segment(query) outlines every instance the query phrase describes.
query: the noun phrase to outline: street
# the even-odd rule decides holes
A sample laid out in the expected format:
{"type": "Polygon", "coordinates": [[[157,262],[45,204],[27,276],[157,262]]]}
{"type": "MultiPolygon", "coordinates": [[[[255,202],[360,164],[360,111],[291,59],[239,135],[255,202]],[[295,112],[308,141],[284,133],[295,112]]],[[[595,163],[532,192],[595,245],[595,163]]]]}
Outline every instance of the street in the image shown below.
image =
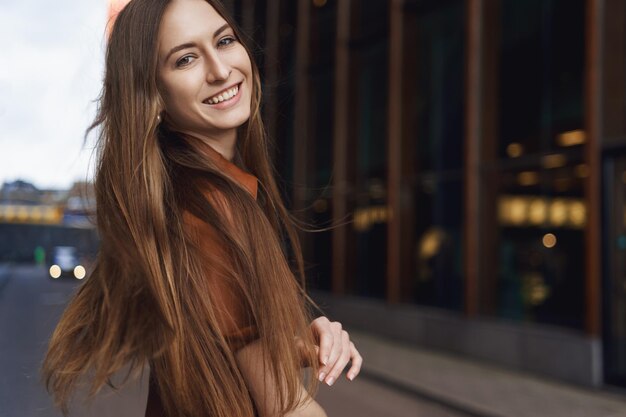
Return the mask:
{"type": "MultiPolygon", "coordinates": [[[[7,281],[0,283],[0,395],[0,417],[56,417],[61,415],[54,407],[40,380],[39,369],[48,338],[61,314],[66,302],[79,282],[71,279],[55,281],[47,277],[47,271],[43,268],[22,266],[13,268],[7,281]]],[[[443,406],[425,401],[409,393],[398,392],[365,376],[360,376],[352,383],[342,378],[332,387],[321,386],[317,399],[329,416],[390,417],[461,417],[465,415],[447,409],[443,406]]],[[[105,390],[90,406],[76,405],[72,416],[143,416],[146,398],[145,381],[132,383],[115,393],[105,390]]]]}

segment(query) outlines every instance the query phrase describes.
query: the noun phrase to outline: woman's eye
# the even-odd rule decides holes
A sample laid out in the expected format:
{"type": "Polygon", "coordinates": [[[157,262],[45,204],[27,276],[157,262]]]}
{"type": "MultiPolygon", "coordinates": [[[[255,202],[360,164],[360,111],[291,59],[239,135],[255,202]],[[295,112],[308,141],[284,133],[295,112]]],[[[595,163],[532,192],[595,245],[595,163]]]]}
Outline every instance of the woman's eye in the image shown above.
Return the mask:
{"type": "Polygon", "coordinates": [[[218,46],[227,46],[236,41],[237,40],[233,37],[230,36],[223,38],[218,42],[218,46]]]}
{"type": "Polygon", "coordinates": [[[190,64],[193,59],[193,56],[189,55],[185,56],[184,56],[177,61],[176,62],[176,67],[181,67],[190,64]]]}

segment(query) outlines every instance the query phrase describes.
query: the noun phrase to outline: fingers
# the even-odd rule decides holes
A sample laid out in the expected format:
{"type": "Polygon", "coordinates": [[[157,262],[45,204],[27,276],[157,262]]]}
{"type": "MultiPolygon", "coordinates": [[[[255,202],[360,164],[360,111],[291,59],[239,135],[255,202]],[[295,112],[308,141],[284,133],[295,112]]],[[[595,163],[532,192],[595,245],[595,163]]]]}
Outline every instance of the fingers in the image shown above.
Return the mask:
{"type": "Polygon", "coordinates": [[[353,380],[360,372],[363,360],[355,346],[350,340],[349,335],[342,327],[341,323],[337,322],[331,322],[325,317],[320,317],[313,321],[311,327],[318,341],[319,345],[318,357],[322,365],[319,370],[318,377],[320,381],[323,381],[330,386],[337,380],[348,363],[351,362],[351,366],[346,376],[349,380],[353,380]]]}
{"type": "Polygon", "coordinates": [[[331,329],[331,322],[327,318],[322,316],[318,318],[312,322],[312,327],[318,339],[319,345],[319,355],[320,361],[323,365],[327,365],[328,363],[333,346],[333,342],[334,336],[331,329]]]}
{"type": "MultiPolygon", "coordinates": [[[[339,354],[336,360],[332,362],[333,364],[331,369],[328,373],[327,377],[325,378],[325,382],[331,387],[338,378],[350,359],[350,343],[349,337],[347,332],[342,331],[340,337],[341,338],[340,349],[334,350],[339,354]]],[[[332,361],[332,355],[331,358],[332,361]]]]}
{"type": "Polygon", "coordinates": [[[321,358],[327,358],[327,359],[325,364],[329,372],[333,365],[337,360],[341,354],[344,348],[342,338],[342,331],[343,333],[342,325],[338,322],[333,322],[329,324],[330,330],[326,334],[328,342],[328,346],[330,346],[328,356],[321,358]]]}
{"type": "Polygon", "coordinates": [[[360,372],[363,361],[362,357],[352,342],[350,342],[350,356],[352,365],[346,376],[350,381],[354,380],[354,379],[360,372]]]}

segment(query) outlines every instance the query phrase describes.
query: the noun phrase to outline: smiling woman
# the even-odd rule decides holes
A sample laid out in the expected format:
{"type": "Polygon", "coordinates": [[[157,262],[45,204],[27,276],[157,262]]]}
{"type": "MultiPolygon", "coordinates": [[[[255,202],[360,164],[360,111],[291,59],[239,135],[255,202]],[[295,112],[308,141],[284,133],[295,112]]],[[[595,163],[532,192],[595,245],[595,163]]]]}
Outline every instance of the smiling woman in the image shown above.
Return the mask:
{"type": "Polygon", "coordinates": [[[352,360],[346,377],[351,380],[359,373],[362,358],[339,323],[320,317],[313,321],[308,309],[315,306],[305,293],[303,263],[294,222],[282,203],[272,171],[260,110],[261,87],[258,70],[234,23],[219,2],[198,0],[132,0],[120,13],[113,27],[107,51],[105,80],[97,119],[91,128],[99,127],[98,161],[95,185],[98,209],[98,227],[102,241],[95,268],[67,308],[52,337],[42,371],[49,388],[64,412],[80,378],[89,374],[93,395],[118,371],[129,364],[134,371],[150,364],[150,391],[146,416],[326,416],[321,407],[312,399],[318,379],[332,385],[352,360]],[[291,246],[298,268],[292,272],[283,248],[291,246]],[[311,367],[313,377],[305,388],[301,368],[311,367]],[[280,241],[283,236],[289,239],[289,246],[280,241]]]}
{"type": "Polygon", "coordinates": [[[193,2],[175,2],[170,5],[163,16],[159,33],[159,59],[158,80],[167,114],[166,120],[172,128],[180,132],[200,134],[209,140],[210,144],[222,151],[227,147],[233,148],[235,137],[234,129],[246,122],[250,116],[251,93],[253,84],[252,65],[246,49],[236,36],[234,30],[216,10],[203,0],[193,2]],[[236,90],[238,94],[231,95],[236,90]]]}

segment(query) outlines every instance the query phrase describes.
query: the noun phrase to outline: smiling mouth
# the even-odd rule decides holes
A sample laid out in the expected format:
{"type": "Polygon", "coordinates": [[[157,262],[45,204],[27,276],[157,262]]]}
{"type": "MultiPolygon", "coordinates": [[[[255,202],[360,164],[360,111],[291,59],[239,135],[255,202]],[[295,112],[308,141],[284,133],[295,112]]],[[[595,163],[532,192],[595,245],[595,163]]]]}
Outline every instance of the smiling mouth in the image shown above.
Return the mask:
{"type": "Polygon", "coordinates": [[[203,103],[211,105],[216,104],[223,102],[228,101],[235,97],[239,91],[242,83],[241,82],[229,89],[204,100],[203,103]]]}

